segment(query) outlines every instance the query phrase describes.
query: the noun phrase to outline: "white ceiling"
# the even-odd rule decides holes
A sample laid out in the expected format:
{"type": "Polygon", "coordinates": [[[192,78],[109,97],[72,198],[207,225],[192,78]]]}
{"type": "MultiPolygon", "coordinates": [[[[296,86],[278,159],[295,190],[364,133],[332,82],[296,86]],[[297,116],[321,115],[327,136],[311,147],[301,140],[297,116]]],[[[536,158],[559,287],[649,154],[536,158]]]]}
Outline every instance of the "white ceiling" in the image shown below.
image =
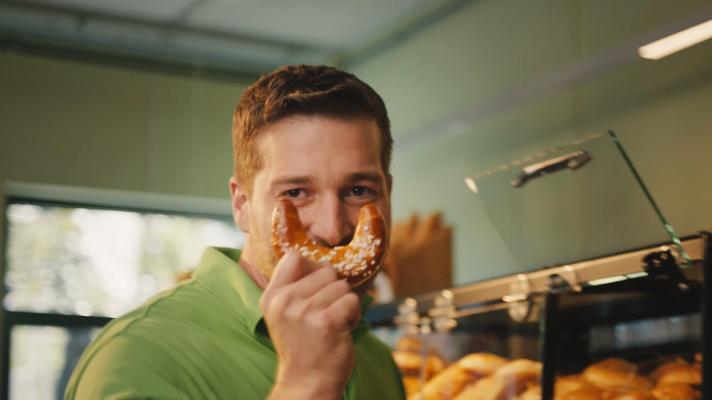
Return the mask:
{"type": "Polygon", "coordinates": [[[329,63],[371,45],[386,41],[393,36],[401,36],[414,26],[423,26],[423,21],[443,15],[441,11],[469,1],[463,0],[187,0],[6,0],[0,3],[0,34],[17,42],[14,46],[71,46],[78,51],[131,55],[177,63],[187,63],[243,72],[259,72],[284,63],[329,63]]]}

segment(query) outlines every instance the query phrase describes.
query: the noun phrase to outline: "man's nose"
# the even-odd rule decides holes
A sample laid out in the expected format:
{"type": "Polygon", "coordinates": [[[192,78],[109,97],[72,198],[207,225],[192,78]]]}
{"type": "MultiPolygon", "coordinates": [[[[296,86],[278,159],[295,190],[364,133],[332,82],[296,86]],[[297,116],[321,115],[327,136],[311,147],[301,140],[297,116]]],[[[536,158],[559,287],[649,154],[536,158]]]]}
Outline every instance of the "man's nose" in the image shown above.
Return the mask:
{"type": "Polygon", "coordinates": [[[349,221],[348,209],[339,199],[329,198],[319,202],[313,211],[313,219],[309,231],[313,239],[325,246],[331,247],[344,245],[349,243],[353,234],[354,230],[349,221]]]}

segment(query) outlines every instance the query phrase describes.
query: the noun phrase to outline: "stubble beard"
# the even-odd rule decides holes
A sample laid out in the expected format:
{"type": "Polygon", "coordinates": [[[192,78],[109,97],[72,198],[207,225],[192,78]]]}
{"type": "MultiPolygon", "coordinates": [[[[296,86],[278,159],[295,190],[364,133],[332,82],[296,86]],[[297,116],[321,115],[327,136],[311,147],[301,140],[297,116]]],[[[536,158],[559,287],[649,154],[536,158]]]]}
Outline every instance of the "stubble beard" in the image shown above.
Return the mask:
{"type": "Polygon", "coordinates": [[[271,234],[259,231],[253,233],[249,239],[252,250],[253,262],[258,271],[269,281],[277,264],[278,260],[271,245],[271,234]]]}

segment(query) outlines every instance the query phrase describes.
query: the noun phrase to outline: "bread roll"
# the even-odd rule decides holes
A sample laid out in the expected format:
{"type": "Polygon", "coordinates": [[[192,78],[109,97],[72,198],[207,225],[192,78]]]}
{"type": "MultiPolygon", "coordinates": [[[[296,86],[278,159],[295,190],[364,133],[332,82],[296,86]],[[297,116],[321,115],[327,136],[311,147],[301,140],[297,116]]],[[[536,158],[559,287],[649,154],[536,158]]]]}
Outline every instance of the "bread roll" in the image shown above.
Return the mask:
{"type": "MultiPolygon", "coordinates": [[[[423,400],[452,399],[461,392],[467,386],[479,381],[483,378],[490,375],[509,362],[505,359],[496,355],[488,353],[473,353],[465,356],[426,383],[423,388],[423,400]]],[[[412,399],[421,399],[418,395],[412,399]]]]}
{"type": "Polygon", "coordinates": [[[555,394],[555,400],[603,400],[604,391],[597,387],[592,385],[588,385],[577,389],[572,390],[562,394],[555,394]]]}
{"type": "Polygon", "coordinates": [[[497,379],[493,374],[489,376],[479,380],[466,388],[456,397],[453,399],[458,400],[499,400],[500,391],[497,379]]]}
{"type": "Polygon", "coordinates": [[[433,378],[426,382],[422,389],[422,393],[417,393],[410,397],[409,400],[442,400],[451,399],[461,392],[466,386],[474,381],[474,378],[470,372],[462,368],[457,364],[453,364],[440,373],[434,376],[433,378]]]}
{"type": "Polygon", "coordinates": [[[697,400],[701,399],[701,393],[689,385],[682,383],[675,383],[658,386],[651,391],[657,400],[697,400]]]}
{"type": "Polygon", "coordinates": [[[469,354],[461,358],[457,363],[462,368],[480,376],[486,376],[490,375],[503,366],[507,364],[508,360],[495,354],[487,353],[472,353],[474,354],[469,354]]]}
{"type": "Polygon", "coordinates": [[[695,364],[702,364],[703,358],[702,354],[700,352],[696,352],[694,356],[694,360],[695,364]]]}
{"type": "Polygon", "coordinates": [[[541,386],[538,384],[529,386],[524,392],[517,396],[515,400],[542,400],[541,393],[541,386]]]}
{"type": "Polygon", "coordinates": [[[445,361],[440,357],[434,354],[429,354],[426,359],[426,379],[429,379],[443,371],[445,369],[446,365],[445,361]]]}
{"type": "Polygon", "coordinates": [[[683,383],[693,385],[700,385],[702,380],[701,373],[699,369],[683,360],[676,360],[661,365],[651,374],[651,378],[655,380],[658,386],[675,383],[683,383]]]}
{"type": "Polygon", "coordinates": [[[392,353],[394,361],[404,376],[419,376],[422,363],[422,356],[416,353],[403,351],[396,351],[392,353]]]}
{"type": "Polygon", "coordinates": [[[507,363],[496,371],[495,375],[502,377],[515,378],[528,379],[533,377],[538,378],[541,373],[542,367],[541,363],[527,359],[517,359],[507,363]]]}
{"type": "Polygon", "coordinates": [[[420,390],[421,384],[420,378],[415,376],[403,376],[403,382],[404,388],[407,396],[411,396],[411,395],[416,393],[420,390]]]}
{"type": "Polygon", "coordinates": [[[568,394],[572,392],[579,391],[584,391],[584,394],[586,389],[592,389],[597,387],[585,380],[579,375],[567,375],[569,376],[558,377],[555,382],[555,398],[557,399],[568,394]]]}
{"type": "Polygon", "coordinates": [[[526,359],[518,359],[508,363],[497,370],[494,375],[502,386],[502,396],[507,396],[502,398],[511,398],[525,390],[528,385],[532,383],[538,383],[540,379],[542,367],[541,363],[526,359]]]}
{"type": "Polygon", "coordinates": [[[420,352],[422,348],[422,343],[416,338],[406,336],[399,339],[392,354],[395,362],[403,376],[414,377],[420,378],[420,373],[421,367],[424,368],[424,377],[426,380],[442,371],[445,367],[445,361],[440,357],[435,354],[429,354],[424,361],[420,352]]]}
{"type": "Polygon", "coordinates": [[[468,386],[456,399],[459,400],[497,400],[514,399],[519,395],[526,391],[529,387],[538,383],[541,375],[541,363],[521,358],[507,363],[498,369],[491,375],[478,381],[473,385],[468,386]]]}
{"type": "MultiPolygon", "coordinates": [[[[603,391],[583,379],[578,375],[570,375],[556,378],[555,383],[555,400],[566,399],[599,399],[602,395],[603,391]]],[[[541,386],[538,384],[532,384],[525,391],[516,398],[516,400],[541,400],[541,386]]]]}
{"type": "Polygon", "coordinates": [[[587,367],[582,373],[582,377],[587,381],[606,390],[613,391],[626,389],[641,390],[649,390],[653,386],[652,381],[638,374],[637,373],[637,366],[624,360],[615,358],[610,358],[587,367]]]}
{"type": "Polygon", "coordinates": [[[429,379],[433,376],[441,372],[445,367],[445,363],[443,359],[434,354],[429,354],[424,361],[422,356],[420,354],[409,352],[396,351],[392,353],[394,361],[404,376],[420,376],[421,367],[424,368],[425,375],[425,379],[429,379]]]}
{"type": "Polygon", "coordinates": [[[650,391],[646,390],[638,389],[625,389],[623,390],[613,391],[604,393],[603,399],[608,400],[656,400],[650,391]]]}

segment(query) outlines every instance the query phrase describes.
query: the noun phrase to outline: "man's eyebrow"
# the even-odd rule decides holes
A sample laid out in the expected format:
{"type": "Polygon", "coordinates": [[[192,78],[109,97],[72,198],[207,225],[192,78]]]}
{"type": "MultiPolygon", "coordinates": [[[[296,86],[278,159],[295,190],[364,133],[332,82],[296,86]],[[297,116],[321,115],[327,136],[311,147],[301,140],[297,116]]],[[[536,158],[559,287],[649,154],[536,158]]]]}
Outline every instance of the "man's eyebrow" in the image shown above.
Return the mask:
{"type": "Polygon", "coordinates": [[[350,181],[359,181],[364,180],[376,182],[381,182],[382,178],[383,177],[379,174],[374,172],[357,172],[350,175],[349,178],[350,181]]]}
{"type": "Polygon", "coordinates": [[[301,176],[286,176],[280,177],[272,181],[270,184],[271,187],[286,185],[301,185],[309,183],[314,181],[314,177],[310,175],[305,175],[301,176]]]}

